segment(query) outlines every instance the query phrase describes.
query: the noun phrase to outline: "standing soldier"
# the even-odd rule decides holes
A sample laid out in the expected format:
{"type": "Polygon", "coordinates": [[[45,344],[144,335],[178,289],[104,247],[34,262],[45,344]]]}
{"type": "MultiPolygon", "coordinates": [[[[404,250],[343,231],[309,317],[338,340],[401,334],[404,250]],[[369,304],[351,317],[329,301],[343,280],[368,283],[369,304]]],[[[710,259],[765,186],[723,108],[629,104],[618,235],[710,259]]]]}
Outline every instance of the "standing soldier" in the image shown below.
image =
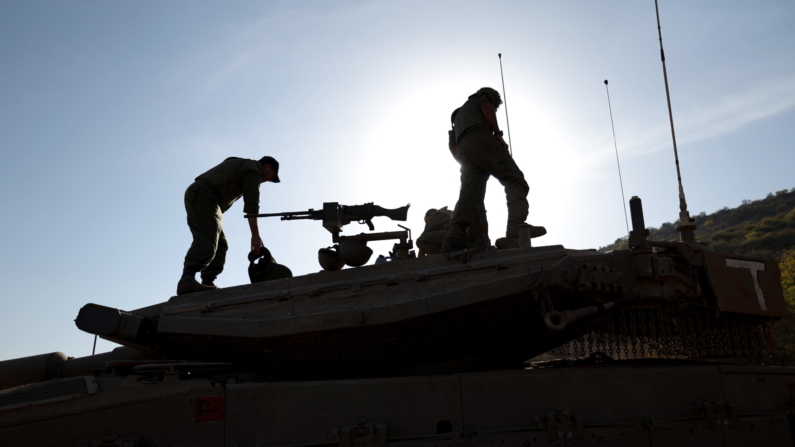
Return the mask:
{"type": "MultiPolygon", "coordinates": [[[[454,210],[450,227],[444,240],[443,253],[472,247],[465,240],[466,230],[477,218],[483,208],[487,182],[490,176],[494,176],[505,188],[508,211],[508,219],[505,238],[501,238],[496,241],[497,248],[519,248],[518,229],[527,217],[529,206],[526,198],[529,191],[529,187],[522,173],[510,155],[497,121],[496,110],[502,102],[499,92],[491,88],[484,87],[468,98],[455,114],[453,135],[456,148],[455,157],[461,165],[461,188],[459,198],[454,210]]],[[[537,237],[546,234],[545,228],[530,226],[530,237],[537,237]]]]}
{"type": "MultiPolygon", "coordinates": [[[[194,183],[187,188],[184,198],[188,224],[193,237],[193,242],[185,257],[183,274],[177,285],[177,295],[216,289],[214,281],[223,270],[228,245],[222,228],[223,215],[240,197],[244,198],[244,214],[257,214],[259,210],[259,187],[261,183],[268,182],[279,183],[279,163],[272,157],[266,156],[257,161],[234,157],[228,158],[218,165],[197,177],[194,183]],[[201,272],[201,284],[195,278],[196,272],[201,272]]],[[[257,217],[248,218],[251,232],[251,250],[257,257],[263,244],[258,231],[257,217]]]]}

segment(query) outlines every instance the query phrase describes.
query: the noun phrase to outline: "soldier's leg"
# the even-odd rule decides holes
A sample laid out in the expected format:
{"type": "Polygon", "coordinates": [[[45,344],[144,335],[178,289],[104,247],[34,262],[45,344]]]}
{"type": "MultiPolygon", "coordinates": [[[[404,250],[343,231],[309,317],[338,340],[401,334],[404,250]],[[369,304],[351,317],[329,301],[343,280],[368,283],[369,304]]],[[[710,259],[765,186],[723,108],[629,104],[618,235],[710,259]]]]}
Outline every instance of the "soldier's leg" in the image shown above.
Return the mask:
{"type": "Polygon", "coordinates": [[[499,143],[495,138],[486,132],[479,132],[470,136],[476,140],[477,144],[482,149],[475,154],[474,161],[481,169],[493,176],[504,186],[508,211],[508,221],[506,235],[509,239],[518,237],[517,227],[524,222],[527,217],[529,208],[527,198],[529,187],[522,172],[508,152],[499,143]]]}
{"type": "Polygon", "coordinates": [[[222,228],[221,227],[218,237],[217,246],[214,257],[207,267],[204,268],[201,272],[202,284],[214,285],[214,281],[223,270],[225,263],[225,259],[228,248],[228,244],[222,228]]]}
{"type": "Polygon", "coordinates": [[[187,222],[193,236],[193,241],[185,257],[183,274],[178,285],[177,294],[189,293],[209,289],[201,286],[195,279],[195,274],[204,269],[212,262],[217,247],[222,215],[217,203],[213,195],[194,184],[189,187],[185,195],[185,207],[187,215],[187,222]]]}
{"type": "Polygon", "coordinates": [[[529,186],[525,180],[522,172],[511,157],[506,154],[507,160],[501,160],[498,164],[499,168],[493,174],[504,187],[505,191],[508,211],[508,216],[506,232],[506,237],[511,238],[518,238],[518,226],[524,223],[527,218],[529,211],[529,205],[527,200],[527,196],[529,192],[529,186]]]}
{"type": "Polygon", "coordinates": [[[482,206],[478,211],[477,217],[473,223],[470,226],[468,230],[469,240],[474,243],[480,241],[480,243],[490,244],[490,240],[488,234],[488,224],[485,206],[482,206]]]}
{"type": "Polygon", "coordinates": [[[185,205],[187,216],[187,222],[193,236],[193,241],[185,257],[184,266],[194,268],[199,272],[208,266],[214,258],[218,242],[218,237],[221,230],[221,221],[222,215],[214,197],[200,189],[191,187],[186,191],[185,200],[185,205]]]}
{"type": "Polygon", "coordinates": [[[490,175],[470,159],[469,154],[478,150],[467,143],[468,136],[458,147],[458,159],[461,164],[461,187],[459,197],[452,215],[451,224],[446,237],[464,240],[466,236],[466,230],[478,217],[480,210],[484,208],[483,203],[486,191],[486,185],[490,175]]]}

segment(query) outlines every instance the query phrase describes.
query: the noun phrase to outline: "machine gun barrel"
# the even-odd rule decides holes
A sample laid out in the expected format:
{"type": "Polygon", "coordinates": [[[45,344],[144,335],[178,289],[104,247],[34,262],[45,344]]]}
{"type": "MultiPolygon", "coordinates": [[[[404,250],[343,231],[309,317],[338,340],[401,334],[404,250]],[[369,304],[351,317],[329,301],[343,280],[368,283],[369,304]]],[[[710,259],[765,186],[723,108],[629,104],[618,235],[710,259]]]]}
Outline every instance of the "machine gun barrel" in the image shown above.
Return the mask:
{"type": "Polygon", "coordinates": [[[323,216],[322,210],[310,209],[306,211],[288,212],[276,213],[254,214],[252,215],[248,214],[244,216],[245,218],[256,217],[281,217],[281,220],[303,220],[301,219],[310,220],[321,220],[323,216]]]}

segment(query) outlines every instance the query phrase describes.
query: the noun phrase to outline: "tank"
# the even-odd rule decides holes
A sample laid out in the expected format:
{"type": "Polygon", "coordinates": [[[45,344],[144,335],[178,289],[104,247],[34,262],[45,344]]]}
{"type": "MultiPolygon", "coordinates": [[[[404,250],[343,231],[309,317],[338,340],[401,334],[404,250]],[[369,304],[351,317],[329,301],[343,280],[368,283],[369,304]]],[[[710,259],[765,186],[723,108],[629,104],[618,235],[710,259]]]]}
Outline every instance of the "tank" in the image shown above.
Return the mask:
{"type": "Polygon", "coordinates": [[[123,345],[112,352],[75,359],[54,353],[0,362],[0,437],[5,445],[124,446],[175,445],[216,446],[375,446],[578,445],[792,445],[794,369],[731,364],[737,358],[758,356],[771,346],[770,326],[787,315],[776,261],[717,253],[694,240],[685,225],[681,242],[648,241],[639,200],[634,202],[630,249],[605,253],[554,246],[532,247],[528,237],[514,251],[484,248],[312,274],[176,297],[149,307],[126,311],[91,303],[79,310],[75,322],[79,329],[123,345]],[[558,360],[529,361],[553,350],[558,360]]]}
{"type": "Polygon", "coordinates": [[[645,247],[607,253],[552,246],[500,251],[488,250],[452,257],[434,256],[309,275],[171,298],[166,303],[127,312],[90,303],[81,309],[75,321],[77,328],[162,359],[186,358],[235,364],[257,371],[277,380],[353,379],[407,374],[459,372],[520,366],[527,360],[566,343],[580,355],[599,351],[616,358],[708,358],[737,357],[762,354],[771,322],[787,315],[776,261],[730,256],[709,251],[702,246],[677,241],[655,251],[645,247]]]}

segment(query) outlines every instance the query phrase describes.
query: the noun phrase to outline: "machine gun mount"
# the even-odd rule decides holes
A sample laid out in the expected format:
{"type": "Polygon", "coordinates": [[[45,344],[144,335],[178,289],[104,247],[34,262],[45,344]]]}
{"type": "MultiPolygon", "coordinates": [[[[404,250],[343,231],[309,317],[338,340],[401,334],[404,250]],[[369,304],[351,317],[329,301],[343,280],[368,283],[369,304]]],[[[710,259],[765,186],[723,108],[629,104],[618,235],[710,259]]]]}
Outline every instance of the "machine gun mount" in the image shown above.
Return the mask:
{"type": "Polygon", "coordinates": [[[325,270],[339,270],[343,265],[358,266],[364,265],[372,255],[372,250],[366,245],[369,241],[392,240],[399,240],[394,245],[390,255],[394,260],[401,260],[415,257],[410,230],[404,226],[398,225],[404,230],[398,231],[375,233],[363,233],[352,236],[341,236],[342,228],[353,221],[367,225],[370,231],[374,230],[372,219],[377,216],[384,216],[396,221],[406,221],[409,205],[391,210],[376,205],[372,202],[361,205],[341,205],[337,202],[323,203],[323,208],[319,210],[311,209],[304,211],[248,215],[244,217],[274,217],[278,216],[283,220],[321,220],[323,225],[332,235],[333,246],[320,249],[318,253],[319,262],[325,270]]]}

